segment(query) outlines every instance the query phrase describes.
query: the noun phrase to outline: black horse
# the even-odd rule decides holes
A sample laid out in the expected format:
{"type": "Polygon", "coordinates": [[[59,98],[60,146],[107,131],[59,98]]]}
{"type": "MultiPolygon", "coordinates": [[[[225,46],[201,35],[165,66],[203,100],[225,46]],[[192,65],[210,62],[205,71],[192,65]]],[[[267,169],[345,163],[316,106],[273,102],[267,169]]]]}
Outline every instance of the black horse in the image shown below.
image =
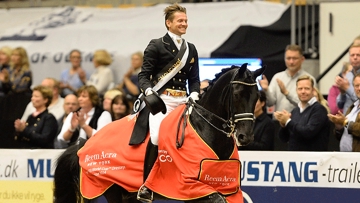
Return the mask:
{"type": "MultiPolygon", "coordinates": [[[[85,144],[81,142],[68,148],[58,159],[54,177],[54,197],[56,203],[75,203],[88,200],[102,194],[109,203],[140,202],[136,198],[136,193],[142,182],[142,170],[145,150],[149,137],[140,146],[129,146],[128,142],[133,126],[126,123],[133,123],[129,116],[118,121],[113,122],[102,129],[85,144]],[[117,171],[125,168],[131,171],[130,175],[125,175],[124,180],[111,180],[110,178],[121,179],[121,173],[117,171]],[[122,166],[122,160],[142,162],[139,166],[133,164],[122,166]],[[102,140],[111,140],[112,145],[102,145],[102,140]],[[112,168],[103,166],[110,162],[116,164],[112,168]],[[105,180],[105,185],[99,185],[101,177],[105,180]],[[95,196],[90,191],[98,190],[95,196]],[[107,153],[113,150],[117,150],[117,153],[107,153]],[[90,179],[91,184],[87,182],[83,182],[90,179]],[[76,155],[80,148],[79,157],[76,155]],[[92,153],[91,150],[99,150],[92,153]],[[93,164],[99,164],[93,168],[93,164]]],[[[220,160],[228,160],[237,155],[236,145],[245,145],[253,140],[254,107],[258,98],[258,91],[255,78],[264,72],[264,68],[252,72],[247,69],[247,65],[245,64],[240,67],[236,66],[222,70],[205,90],[197,103],[190,101],[180,112],[175,123],[170,122],[177,129],[175,135],[167,132],[161,133],[165,125],[161,125],[159,139],[159,153],[161,149],[161,137],[169,136],[177,142],[172,143],[174,151],[182,151],[189,149],[187,139],[191,140],[185,132],[186,124],[191,126],[204,144],[210,148],[216,158],[220,160]]],[[[241,193],[240,186],[239,184],[229,189],[233,192],[226,193],[216,191],[197,198],[175,198],[162,192],[158,194],[154,188],[154,199],[175,199],[190,203],[201,203],[226,202],[225,198],[234,197],[234,193],[241,193]]],[[[156,177],[154,170],[161,170],[162,162],[159,155],[159,159],[156,163],[149,177],[156,177]]],[[[171,112],[162,122],[169,122],[169,116],[176,113],[171,112]]],[[[227,202],[243,202],[242,197],[235,200],[227,202]]],[[[168,187],[176,184],[169,180],[168,187]]],[[[206,189],[208,185],[202,184],[206,189]]],[[[205,161],[209,157],[203,157],[205,161]]],[[[197,153],[195,148],[193,154],[197,153]]],[[[195,179],[197,183],[202,182],[195,179]]]]}

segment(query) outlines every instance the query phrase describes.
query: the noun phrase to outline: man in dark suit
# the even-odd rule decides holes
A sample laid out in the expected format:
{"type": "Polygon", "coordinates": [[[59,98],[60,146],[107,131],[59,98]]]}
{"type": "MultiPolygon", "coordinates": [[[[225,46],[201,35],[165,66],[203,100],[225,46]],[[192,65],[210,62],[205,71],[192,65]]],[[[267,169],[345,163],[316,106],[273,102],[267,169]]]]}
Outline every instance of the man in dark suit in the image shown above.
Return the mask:
{"type": "MultiPolygon", "coordinates": [[[[198,58],[197,50],[194,45],[185,41],[181,36],[185,33],[188,26],[187,21],[186,9],[176,3],[164,9],[165,18],[165,22],[168,32],[161,38],[151,40],[144,52],[144,58],[142,68],[138,76],[139,80],[139,85],[142,92],[146,97],[157,92],[166,105],[166,113],[149,114],[149,125],[151,141],[148,144],[145,157],[144,176],[145,181],[157,157],[158,147],[157,149],[158,139],[158,133],[160,124],[164,117],[181,104],[186,103],[187,99],[186,82],[188,82],[190,96],[194,101],[198,100],[198,96],[200,89],[198,58]]],[[[144,186],[139,189],[138,198],[150,202],[152,199],[152,191],[144,186]]]]}

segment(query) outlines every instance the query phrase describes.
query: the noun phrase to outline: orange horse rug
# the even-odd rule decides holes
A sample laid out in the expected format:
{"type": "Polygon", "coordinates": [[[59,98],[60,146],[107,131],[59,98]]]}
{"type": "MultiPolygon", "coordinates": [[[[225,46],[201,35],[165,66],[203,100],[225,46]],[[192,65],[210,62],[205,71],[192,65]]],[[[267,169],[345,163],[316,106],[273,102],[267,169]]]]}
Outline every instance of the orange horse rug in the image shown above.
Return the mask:
{"type": "Polygon", "coordinates": [[[130,115],[119,120],[113,122],[105,126],[86,142],[86,144],[78,151],[79,163],[81,167],[80,176],[80,190],[82,195],[88,199],[92,199],[103,194],[114,183],[119,185],[130,192],[136,192],[143,183],[143,175],[144,159],[147,141],[149,140],[149,135],[145,140],[145,142],[139,145],[129,145],[129,140],[137,118],[130,115]]]}
{"type": "MultiPolygon", "coordinates": [[[[176,145],[176,134],[181,135],[182,131],[177,132],[177,125],[181,116],[185,109],[186,105],[181,105],[168,115],[163,121],[160,127],[158,158],[145,184],[148,187],[157,193],[171,199],[182,200],[188,200],[200,198],[218,192],[224,195],[229,203],[243,203],[242,193],[240,189],[240,163],[237,150],[234,143],[234,150],[229,160],[220,160],[215,153],[200,137],[195,131],[187,118],[187,126],[185,129],[185,137],[183,146],[177,150],[176,145]]],[[[143,183],[143,165],[146,145],[149,140],[149,135],[143,144],[132,146],[128,145],[131,134],[137,117],[128,116],[120,120],[111,123],[96,133],[97,134],[87,141],[84,147],[79,150],[78,155],[81,168],[80,185],[81,192],[84,197],[91,199],[101,195],[114,183],[119,185],[130,192],[136,192],[143,183]]]]}

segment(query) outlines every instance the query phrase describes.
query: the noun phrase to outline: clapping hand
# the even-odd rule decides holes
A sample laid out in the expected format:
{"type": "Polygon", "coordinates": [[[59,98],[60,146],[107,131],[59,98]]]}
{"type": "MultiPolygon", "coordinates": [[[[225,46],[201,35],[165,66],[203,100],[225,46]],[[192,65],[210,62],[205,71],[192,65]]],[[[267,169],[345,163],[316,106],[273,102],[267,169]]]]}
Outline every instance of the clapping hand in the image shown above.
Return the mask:
{"type": "Polygon", "coordinates": [[[346,118],[341,111],[337,111],[339,112],[335,115],[329,114],[328,115],[329,120],[335,124],[335,128],[338,129],[339,129],[343,128],[344,120],[345,122],[346,118]]]}
{"type": "Polygon", "coordinates": [[[20,120],[21,119],[17,119],[16,121],[15,119],[14,126],[16,132],[20,132],[24,131],[25,127],[26,127],[25,122],[20,120]]]}
{"type": "Polygon", "coordinates": [[[281,127],[285,127],[286,122],[291,118],[291,113],[290,113],[285,110],[281,111],[278,111],[274,112],[274,116],[276,120],[278,120],[281,126],[281,127]]]}
{"type": "Polygon", "coordinates": [[[265,75],[262,75],[262,79],[260,80],[258,80],[260,85],[262,89],[266,91],[268,88],[269,83],[265,75]]]}
{"type": "Polygon", "coordinates": [[[287,94],[289,93],[284,84],[278,77],[276,80],[280,89],[281,93],[285,95],[289,95],[287,94]]]}

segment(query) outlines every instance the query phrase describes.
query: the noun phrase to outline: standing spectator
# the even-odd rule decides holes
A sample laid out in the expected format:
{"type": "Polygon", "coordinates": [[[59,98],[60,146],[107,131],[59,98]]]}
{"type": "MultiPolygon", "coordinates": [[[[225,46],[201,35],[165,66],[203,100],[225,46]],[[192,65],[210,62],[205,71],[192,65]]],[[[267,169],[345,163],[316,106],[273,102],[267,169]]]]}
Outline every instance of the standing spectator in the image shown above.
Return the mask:
{"type": "Polygon", "coordinates": [[[91,73],[90,79],[85,83],[88,85],[93,85],[97,90],[99,94],[100,95],[104,95],[104,93],[108,90],[110,85],[113,84],[113,75],[112,71],[108,66],[112,63],[112,59],[110,54],[105,50],[98,50],[94,52],[93,63],[96,70],[92,75],[91,73]]]}
{"type": "Polygon", "coordinates": [[[266,93],[267,101],[267,105],[271,106],[275,105],[275,111],[280,111],[285,110],[289,112],[293,110],[297,106],[299,99],[296,93],[296,82],[299,77],[305,75],[309,75],[315,82],[315,78],[301,68],[302,64],[305,59],[301,47],[297,45],[288,45],[285,50],[285,62],[287,69],[274,75],[270,83],[270,85],[265,75],[259,81],[261,87],[266,93]]]}
{"type": "MultiPolygon", "coordinates": [[[[47,107],[49,112],[54,115],[57,120],[61,118],[63,116],[64,112],[63,106],[64,102],[64,100],[60,95],[60,82],[53,78],[46,78],[42,81],[41,86],[47,87],[51,89],[53,94],[51,102],[49,106],[47,107]]],[[[22,121],[26,120],[29,115],[35,110],[33,104],[32,106],[32,102],[30,102],[27,106],[25,110],[21,119],[22,121]]]]}
{"type": "Polygon", "coordinates": [[[274,150],[274,136],[275,128],[274,124],[269,116],[267,115],[266,110],[266,95],[264,91],[259,91],[260,95],[255,107],[254,113],[256,120],[255,118],[254,133],[254,141],[247,145],[248,146],[243,146],[239,147],[239,150],[274,150]]]}
{"type": "MultiPolygon", "coordinates": [[[[175,74],[169,78],[168,82],[159,87],[158,92],[161,98],[164,102],[166,106],[166,114],[160,113],[154,114],[149,114],[148,120],[149,122],[150,140],[148,144],[145,157],[144,180],[147,178],[157,157],[158,151],[158,133],[161,121],[173,110],[178,106],[186,102],[186,84],[188,84],[188,89],[190,93],[190,97],[195,101],[199,99],[198,97],[200,90],[198,55],[197,51],[194,45],[180,37],[185,34],[188,26],[187,21],[186,9],[176,3],[169,6],[164,9],[165,19],[165,24],[168,31],[163,37],[151,40],[144,53],[144,58],[143,65],[139,74],[139,83],[141,90],[146,96],[150,96],[153,92],[154,83],[158,82],[163,78],[157,75],[162,71],[168,71],[175,74]],[[174,59],[183,61],[179,66],[183,68],[178,71],[175,69],[167,68],[162,70],[167,66],[171,67],[175,65],[174,59]],[[177,53],[185,53],[181,56],[177,53]]],[[[152,201],[152,191],[143,185],[139,190],[138,197],[147,201],[152,201]]],[[[142,115],[145,112],[140,112],[139,119],[142,115]]],[[[137,122],[144,122],[137,118],[137,122]]],[[[168,76],[172,74],[168,73],[168,76]]]]}
{"type": "Polygon", "coordinates": [[[331,126],[328,118],[326,109],[321,105],[313,95],[314,81],[310,76],[305,75],[298,78],[296,91],[300,101],[297,107],[292,110],[291,115],[287,110],[277,111],[274,114],[275,119],[277,119],[282,127],[279,132],[280,139],[285,142],[289,142],[288,150],[293,151],[325,151],[327,150],[331,126]]]}
{"type": "Polygon", "coordinates": [[[342,107],[343,111],[343,112],[347,112],[347,109],[358,99],[354,91],[352,84],[353,79],[356,74],[360,73],[360,44],[356,45],[352,45],[349,49],[350,64],[352,65],[353,69],[345,75],[345,77],[336,76],[335,81],[336,84],[339,88],[341,93],[338,95],[337,100],[337,106],[341,109],[342,107]]]}
{"type": "Polygon", "coordinates": [[[7,69],[3,69],[2,76],[0,77],[1,83],[2,81],[3,90],[6,94],[9,92],[19,93],[23,92],[27,93],[31,93],[31,89],[30,88],[32,84],[32,74],[30,69],[28,57],[27,53],[25,49],[21,47],[17,47],[12,51],[11,60],[11,66],[9,70],[9,72],[5,71],[3,71],[7,69]]]}
{"type": "Polygon", "coordinates": [[[66,95],[71,94],[75,94],[77,90],[78,89],[84,85],[87,79],[87,75],[85,70],[81,68],[81,59],[82,61],[81,52],[75,49],[70,52],[69,57],[71,64],[71,68],[65,70],[61,72],[60,86],[62,90],[61,95],[65,97],[66,95]]]}
{"type": "Polygon", "coordinates": [[[105,92],[107,93],[104,94],[103,105],[103,109],[109,112],[111,111],[111,105],[112,101],[117,95],[121,95],[123,94],[120,90],[116,89],[111,89],[105,92]]]}
{"type": "Polygon", "coordinates": [[[127,99],[132,102],[134,102],[140,93],[138,78],[138,74],[141,70],[141,68],[143,61],[143,56],[142,52],[137,52],[132,54],[131,59],[131,66],[125,75],[124,74],[123,81],[118,85],[118,89],[123,90],[126,95],[127,99]]]}
{"type": "MultiPolygon", "coordinates": [[[[329,90],[328,96],[327,99],[330,110],[330,113],[334,115],[338,113],[339,109],[342,113],[343,110],[340,108],[338,108],[337,101],[337,97],[340,93],[340,90],[338,86],[337,86],[335,82],[329,90]]],[[[349,62],[345,62],[343,65],[343,67],[341,73],[340,72],[339,76],[344,78],[348,72],[351,72],[353,68],[349,62]]],[[[341,107],[343,105],[342,103],[341,107]]]]}
{"type": "Polygon", "coordinates": [[[25,122],[18,119],[15,121],[14,125],[16,133],[15,140],[21,142],[22,148],[54,148],[53,141],[56,136],[57,128],[57,123],[55,118],[52,114],[48,112],[47,108],[50,104],[53,96],[51,89],[43,86],[36,86],[33,90],[31,101],[35,109],[35,111],[30,115],[28,117],[25,122]]]}
{"type": "Polygon", "coordinates": [[[131,108],[128,99],[123,95],[118,95],[114,97],[111,104],[111,109],[110,111],[112,118],[113,121],[120,119],[130,114],[131,112],[131,108]]]}
{"type": "Polygon", "coordinates": [[[349,107],[345,115],[345,117],[340,111],[338,114],[334,115],[329,114],[328,116],[331,121],[335,124],[335,134],[338,139],[340,139],[340,151],[347,152],[360,152],[360,107],[359,109],[360,103],[360,74],[358,74],[353,78],[353,83],[354,91],[358,99],[356,102],[349,107]]]}
{"type": "Polygon", "coordinates": [[[97,90],[93,85],[81,87],[77,92],[80,109],[76,112],[71,112],[66,118],[60,133],[58,134],[56,142],[56,146],[60,146],[60,148],[66,148],[78,140],[78,138],[86,139],[90,139],[96,132],[112,121],[110,113],[106,111],[99,107],[99,98],[97,90]]]}
{"type": "Polygon", "coordinates": [[[4,77],[6,76],[4,75],[8,75],[8,74],[10,70],[10,61],[12,50],[10,47],[5,46],[0,48],[0,96],[4,96],[5,94],[2,87],[2,81],[6,81],[9,79],[4,77]]]}

